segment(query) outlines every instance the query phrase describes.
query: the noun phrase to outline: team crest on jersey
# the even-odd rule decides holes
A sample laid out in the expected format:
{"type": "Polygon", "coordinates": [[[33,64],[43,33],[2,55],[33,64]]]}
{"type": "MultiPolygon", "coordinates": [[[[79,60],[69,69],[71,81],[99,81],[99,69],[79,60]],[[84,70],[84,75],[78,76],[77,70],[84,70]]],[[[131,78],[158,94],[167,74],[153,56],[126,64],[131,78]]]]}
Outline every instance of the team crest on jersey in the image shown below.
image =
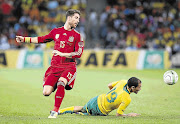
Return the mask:
{"type": "Polygon", "coordinates": [[[74,38],[73,36],[70,36],[68,40],[68,41],[73,42],[74,38]]]}
{"type": "Polygon", "coordinates": [[[55,37],[57,40],[59,38],[59,34],[56,34],[55,37]]]}

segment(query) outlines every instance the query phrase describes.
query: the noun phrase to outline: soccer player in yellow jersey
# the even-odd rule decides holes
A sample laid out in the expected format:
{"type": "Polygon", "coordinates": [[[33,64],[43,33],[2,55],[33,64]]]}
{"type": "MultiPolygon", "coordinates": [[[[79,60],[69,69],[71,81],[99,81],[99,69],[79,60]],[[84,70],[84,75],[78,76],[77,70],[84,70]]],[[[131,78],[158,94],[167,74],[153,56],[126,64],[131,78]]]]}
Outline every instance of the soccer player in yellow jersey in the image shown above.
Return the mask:
{"type": "Polygon", "coordinates": [[[131,93],[135,93],[137,94],[141,89],[141,80],[135,77],[131,77],[128,81],[126,80],[121,80],[107,84],[110,90],[108,93],[104,94],[102,94],[93,98],[84,106],[74,106],[62,109],[59,110],[59,114],[72,113],[78,113],[84,115],[106,116],[107,115],[112,111],[115,109],[117,109],[116,117],[117,116],[137,116],[141,114],[134,113],[124,114],[124,111],[131,101],[130,95],[131,93]]]}

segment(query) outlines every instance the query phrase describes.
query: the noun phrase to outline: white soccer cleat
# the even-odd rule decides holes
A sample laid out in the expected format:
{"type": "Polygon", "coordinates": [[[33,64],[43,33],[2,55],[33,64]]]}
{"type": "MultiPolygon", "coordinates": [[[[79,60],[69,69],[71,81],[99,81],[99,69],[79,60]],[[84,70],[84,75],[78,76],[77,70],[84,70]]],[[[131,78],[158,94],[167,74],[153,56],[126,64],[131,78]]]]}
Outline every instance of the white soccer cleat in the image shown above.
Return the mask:
{"type": "Polygon", "coordinates": [[[50,116],[49,114],[48,118],[57,118],[58,112],[52,111],[51,110],[50,116]]]}

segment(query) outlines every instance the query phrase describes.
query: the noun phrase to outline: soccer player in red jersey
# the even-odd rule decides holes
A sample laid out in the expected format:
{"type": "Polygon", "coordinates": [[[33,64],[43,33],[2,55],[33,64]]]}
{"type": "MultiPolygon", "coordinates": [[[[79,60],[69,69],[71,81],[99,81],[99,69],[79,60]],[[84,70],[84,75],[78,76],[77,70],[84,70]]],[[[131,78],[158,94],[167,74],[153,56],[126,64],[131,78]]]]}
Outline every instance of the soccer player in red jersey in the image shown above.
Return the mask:
{"type": "Polygon", "coordinates": [[[47,118],[56,118],[58,114],[59,109],[65,94],[65,89],[68,90],[72,89],[73,87],[76,76],[76,65],[75,58],[80,58],[83,52],[84,46],[83,38],[81,36],[75,29],[79,22],[80,16],[80,11],[78,10],[71,9],[66,12],[66,21],[63,27],[56,28],[52,30],[51,31],[50,33],[44,36],[34,37],[28,37],[16,36],[16,41],[18,42],[33,43],[46,43],[52,41],[56,42],[55,43],[53,54],[54,54],[51,61],[51,65],[47,70],[44,77],[43,91],[43,95],[45,96],[49,96],[53,91],[57,90],[55,94],[55,101],[54,108],[51,112],[50,116],[47,118]]]}

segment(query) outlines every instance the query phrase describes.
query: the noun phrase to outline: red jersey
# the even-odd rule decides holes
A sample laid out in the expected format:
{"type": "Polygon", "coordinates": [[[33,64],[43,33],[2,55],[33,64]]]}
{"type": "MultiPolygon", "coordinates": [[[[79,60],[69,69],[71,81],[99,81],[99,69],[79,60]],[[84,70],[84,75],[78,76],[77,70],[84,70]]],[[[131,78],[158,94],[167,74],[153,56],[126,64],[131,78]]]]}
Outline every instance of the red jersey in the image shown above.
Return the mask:
{"type": "Polygon", "coordinates": [[[77,31],[73,29],[70,31],[64,29],[64,27],[59,27],[61,28],[56,28],[52,30],[51,31],[50,33],[44,36],[42,36],[38,37],[38,43],[44,43],[49,42],[54,40],[55,43],[54,50],[57,50],[63,53],[72,53],[72,58],[68,58],[59,56],[54,56],[54,54],[51,61],[51,65],[57,67],[59,65],[66,64],[70,64],[70,62],[75,62],[75,58],[80,58],[83,52],[84,46],[83,38],[81,36],[77,31]]]}

